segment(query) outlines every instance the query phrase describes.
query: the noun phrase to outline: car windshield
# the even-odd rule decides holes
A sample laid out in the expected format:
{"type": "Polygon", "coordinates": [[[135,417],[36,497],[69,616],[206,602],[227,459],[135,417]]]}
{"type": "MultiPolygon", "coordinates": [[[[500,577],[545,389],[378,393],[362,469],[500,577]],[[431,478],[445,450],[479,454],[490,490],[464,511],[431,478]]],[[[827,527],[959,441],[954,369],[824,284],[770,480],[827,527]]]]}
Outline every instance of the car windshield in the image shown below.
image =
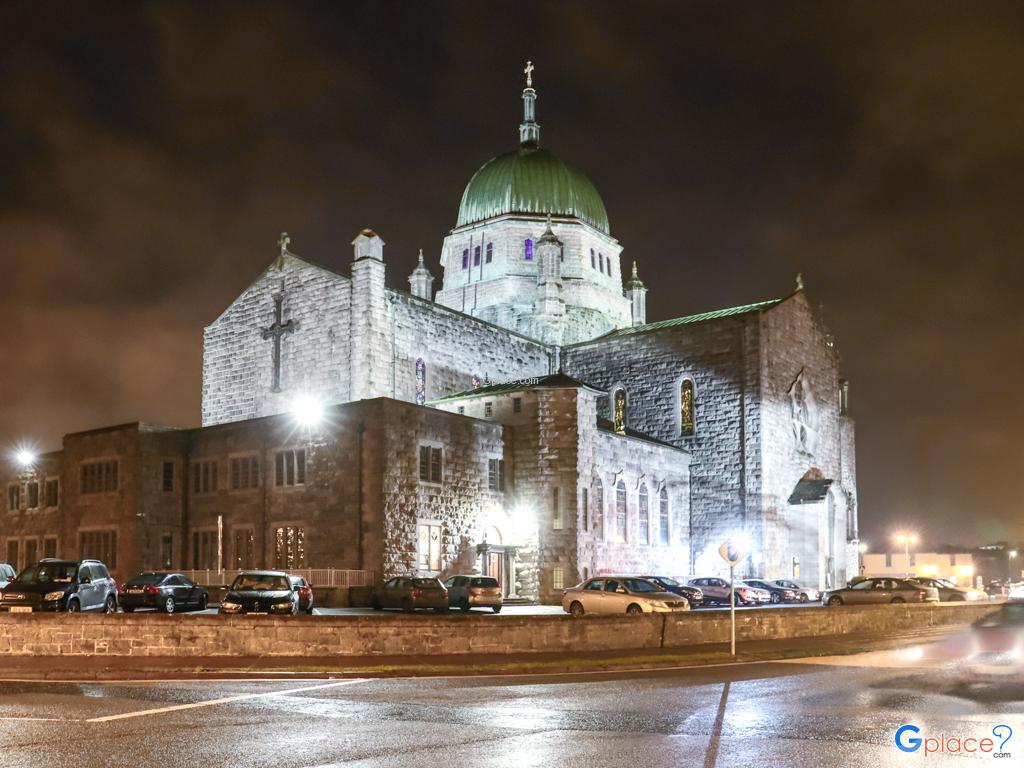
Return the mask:
{"type": "Polygon", "coordinates": [[[659,587],[652,583],[641,579],[625,579],[621,582],[630,592],[639,593],[659,592],[662,591],[659,587]]]}
{"type": "Polygon", "coordinates": [[[671,578],[667,577],[652,577],[652,580],[664,586],[680,586],[679,582],[671,578]]]}
{"type": "Polygon", "coordinates": [[[156,585],[161,583],[166,576],[166,574],[160,573],[144,573],[136,576],[126,582],[126,586],[156,585]]]}
{"type": "Polygon", "coordinates": [[[422,588],[437,588],[441,586],[436,579],[424,578],[416,578],[412,580],[412,584],[417,587],[422,588]]]}
{"type": "Polygon", "coordinates": [[[955,584],[950,581],[943,579],[936,579],[934,585],[943,587],[945,588],[960,589],[962,588],[955,584]]]}
{"type": "Polygon", "coordinates": [[[39,563],[26,568],[18,575],[17,581],[27,583],[71,583],[77,572],[77,563],[39,563]]]}
{"type": "Polygon", "coordinates": [[[238,576],[233,583],[231,589],[232,591],[249,590],[261,591],[278,590],[291,590],[287,577],[264,574],[244,574],[238,576]]]}
{"type": "Polygon", "coordinates": [[[497,581],[495,578],[487,577],[479,577],[471,580],[471,585],[475,587],[493,588],[499,586],[497,581]]]}

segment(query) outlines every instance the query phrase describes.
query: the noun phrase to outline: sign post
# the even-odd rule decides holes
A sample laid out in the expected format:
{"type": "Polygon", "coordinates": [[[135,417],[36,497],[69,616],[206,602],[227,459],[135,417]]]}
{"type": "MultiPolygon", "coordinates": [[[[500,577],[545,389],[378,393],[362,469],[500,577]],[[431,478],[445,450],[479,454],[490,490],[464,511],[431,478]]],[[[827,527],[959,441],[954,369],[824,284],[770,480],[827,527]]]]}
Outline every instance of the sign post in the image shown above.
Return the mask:
{"type": "Polygon", "coordinates": [[[731,631],[731,655],[736,656],[736,637],[734,569],[745,557],[746,553],[742,551],[741,547],[731,539],[727,539],[719,548],[720,555],[729,566],[730,582],[730,609],[731,631]]]}

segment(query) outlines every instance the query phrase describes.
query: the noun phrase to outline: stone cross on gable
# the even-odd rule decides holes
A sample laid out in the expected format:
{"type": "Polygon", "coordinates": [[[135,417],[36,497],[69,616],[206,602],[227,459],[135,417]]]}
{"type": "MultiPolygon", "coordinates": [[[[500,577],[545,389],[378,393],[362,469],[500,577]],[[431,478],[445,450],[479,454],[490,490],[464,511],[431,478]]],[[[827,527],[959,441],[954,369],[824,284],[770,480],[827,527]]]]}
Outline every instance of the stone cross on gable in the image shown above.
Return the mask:
{"type": "Polygon", "coordinates": [[[287,322],[283,322],[283,295],[279,294],[274,296],[274,321],[269,328],[262,329],[262,339],[273,339],[272,356],[272,392],[280,392],[281,370],[281,342],[283,335],[296,331],[297,325],[291,318],[287,322]]]}
{"type": "Polygon", "coordinates": [[[526,75],[526,87],[531,89],[532,85],[532,74],[535,68],[531,61],[528,61],[526,66],[524,70],[524,74],[526,75]]]}

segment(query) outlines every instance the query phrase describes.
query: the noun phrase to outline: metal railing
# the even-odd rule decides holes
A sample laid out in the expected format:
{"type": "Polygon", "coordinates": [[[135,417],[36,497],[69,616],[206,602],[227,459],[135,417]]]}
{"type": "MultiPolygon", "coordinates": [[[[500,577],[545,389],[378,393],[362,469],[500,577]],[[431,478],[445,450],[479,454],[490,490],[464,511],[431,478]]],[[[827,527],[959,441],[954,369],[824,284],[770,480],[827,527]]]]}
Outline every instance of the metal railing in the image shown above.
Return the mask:
{"type": "MultiPolygon", "coordinates": [[[[357,587],[372,586],[376,583],[374,571],[358,570],[345,570],[330,568],[306,568],[304,569],[283,569],[291,575],[303,577],[314,587],[357,587]]],[[[193,569],[177,571],[194,582],[204,586],[229,585],[241,571],[237,569],[226,569],[222,571],[215,569],[193,569]]],[[[267,570],[281,570],[272,568],[267,570]]]]}

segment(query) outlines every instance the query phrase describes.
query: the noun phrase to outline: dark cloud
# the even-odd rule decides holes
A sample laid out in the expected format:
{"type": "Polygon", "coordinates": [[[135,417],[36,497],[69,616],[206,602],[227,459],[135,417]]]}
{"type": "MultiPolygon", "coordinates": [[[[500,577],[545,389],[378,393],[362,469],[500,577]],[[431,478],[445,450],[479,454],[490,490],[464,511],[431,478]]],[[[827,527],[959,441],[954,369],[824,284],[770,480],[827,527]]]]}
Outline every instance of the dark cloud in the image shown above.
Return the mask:
{"type": "Polygon", "coordinates": [[[198,423],[202,329],[271,259],[278,231],[290,231],[296,251],[344,270],[352,233],[371,225],[386,238],[391,284],[401,287],[419,246],[436,255],[469,175],[486,159],[515,145],[522,61],[536,61],[543,142],[592,177],[606,199],[614,233],[654,287],[648,303],[656,318],[784,294],[803,270],[813,300],[823,302],[853,384],[864,535],[876,543],[897,525],[915,525],[933,542],[1024,537],[1024,514],[1013,483],[1024,456],[1021,442],[1024,327],[1015,314],[1023,288],[1024,196],[1024,9],[1017,3],[629,4],[597,3],[225,3],[47,4],[7,2],[0,7],[0,303],[2,307],[0,433],[6,441],[31,436],[53,447],[65,431],[138,418],[187,425],[198,423]]]}

